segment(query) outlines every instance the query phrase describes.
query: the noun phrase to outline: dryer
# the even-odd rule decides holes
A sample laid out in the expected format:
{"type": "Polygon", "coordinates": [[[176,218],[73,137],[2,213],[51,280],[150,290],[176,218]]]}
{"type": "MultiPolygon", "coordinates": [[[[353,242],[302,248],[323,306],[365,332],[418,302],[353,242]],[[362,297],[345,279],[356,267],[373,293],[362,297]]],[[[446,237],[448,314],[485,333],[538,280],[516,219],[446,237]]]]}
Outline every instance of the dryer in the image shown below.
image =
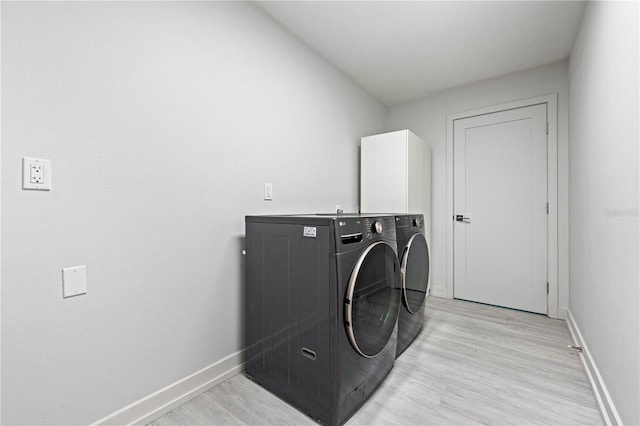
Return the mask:
{"type": "Polygon", "coordinates": [[[396,355],[398,317],[402,295],[400,265],[397,255],[395,216],[348,216],[289,215],[285,216],[246,216],[246,258],[245,319],[246,375],[282,399],[318,421],[330,425],[342,424],[361,406],[392,369],[396,355]]]}
{"type": "Polygon", "coordinates": [[[423,327],[425,314],[425,301],[427,293],[429,280],[429,253],[428,246],[425,236],[424,219],[422,214],[397,214],[395,218],[398,249],[401,265],[402,287],[402,306],[400,310],[398,321],[398,331],[397,356],[403,353],[415,339],[423,327]]]}

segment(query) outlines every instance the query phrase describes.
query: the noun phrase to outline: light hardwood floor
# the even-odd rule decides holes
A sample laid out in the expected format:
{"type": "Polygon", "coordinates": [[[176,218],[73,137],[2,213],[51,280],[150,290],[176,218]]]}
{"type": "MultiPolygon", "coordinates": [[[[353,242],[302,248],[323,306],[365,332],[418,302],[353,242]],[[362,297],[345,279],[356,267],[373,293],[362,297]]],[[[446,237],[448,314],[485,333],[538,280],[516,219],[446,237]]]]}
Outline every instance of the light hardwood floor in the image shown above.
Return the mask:
{"type": "MultiPolygon", "coordinates": [[[[346,424],[354,425],[603,425],[593,395],[576,352],[566,346],[571,343],[565,322],[533,314],[468,302],[430,297],[427,301],[425,325],[420,335],[396,362],[394,368],[385,381],[365,404],[346,424]]],[[[317,425],[315,421],[280,400],[242,374],[238,374],[203,394],[154,421],[151,426],[182,425],[317,425]]]]}

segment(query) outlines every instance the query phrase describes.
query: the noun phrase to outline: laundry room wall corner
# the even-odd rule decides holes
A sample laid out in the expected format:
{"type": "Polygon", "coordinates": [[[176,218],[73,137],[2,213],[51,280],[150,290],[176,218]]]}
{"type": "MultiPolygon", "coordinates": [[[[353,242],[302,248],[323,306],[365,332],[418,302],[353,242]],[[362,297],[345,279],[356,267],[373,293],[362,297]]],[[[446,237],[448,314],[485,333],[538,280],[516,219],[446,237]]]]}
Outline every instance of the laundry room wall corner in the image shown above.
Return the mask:
{"type": "Polygon", "coordinates": [[[387,129],[410,128],[420,137],[431,144],[432,150],[432,238],[431,257],[432,263],[431,278],[432,282],[431,295],[443,297],[453,297],[452,247],[447,235],[453,219],[453,214],[448,207],[452,202],[448,181],[453,157],[447,146],[447,117],[460,113],[542,96],[551,93],[557,93],[557,143],[558,181],[557,192],[558,214],[557,222],[558,236],[557,305],[560,312],[565,312],[568,302],[568,69],[567,60],[556,63],[446,90],[424,98],[389,107],[387,129]]]}

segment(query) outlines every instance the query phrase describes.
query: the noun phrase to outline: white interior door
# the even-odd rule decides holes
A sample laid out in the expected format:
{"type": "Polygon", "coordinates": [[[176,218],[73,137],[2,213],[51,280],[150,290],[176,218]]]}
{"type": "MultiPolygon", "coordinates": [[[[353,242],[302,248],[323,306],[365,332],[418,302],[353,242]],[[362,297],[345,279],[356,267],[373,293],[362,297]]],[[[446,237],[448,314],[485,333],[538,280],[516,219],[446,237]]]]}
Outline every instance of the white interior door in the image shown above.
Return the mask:
{"type": "Polygon", "coordinates": [[[454,297],[539,313],[547,314],[547,118],[546,104],[542,104],[456,120],[454,122],[454,265],[454,297]]]}

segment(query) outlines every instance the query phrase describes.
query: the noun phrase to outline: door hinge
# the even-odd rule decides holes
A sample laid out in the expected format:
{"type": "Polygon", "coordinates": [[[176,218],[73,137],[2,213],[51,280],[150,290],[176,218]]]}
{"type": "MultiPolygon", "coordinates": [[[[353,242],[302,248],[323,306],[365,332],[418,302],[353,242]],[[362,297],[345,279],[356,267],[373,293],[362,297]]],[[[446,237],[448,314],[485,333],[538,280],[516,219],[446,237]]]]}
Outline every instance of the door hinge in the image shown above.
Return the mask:
{"type": "Polygon", "coordinates": [[[546,285],[546,291],[548,295],[549,293],[549,282],[547,282],[546,285]]]}
{"type": "Polygon", "coordinates": [[[546,213],[548,216],[549,212],[549,202],[547,202],[546,205],[546,213]]]}
{"type": "Polygon", "coordinates": [[[546,126],[546,133],[548,136],[549,132],[549,124],[547,121],[546,126]]]}

